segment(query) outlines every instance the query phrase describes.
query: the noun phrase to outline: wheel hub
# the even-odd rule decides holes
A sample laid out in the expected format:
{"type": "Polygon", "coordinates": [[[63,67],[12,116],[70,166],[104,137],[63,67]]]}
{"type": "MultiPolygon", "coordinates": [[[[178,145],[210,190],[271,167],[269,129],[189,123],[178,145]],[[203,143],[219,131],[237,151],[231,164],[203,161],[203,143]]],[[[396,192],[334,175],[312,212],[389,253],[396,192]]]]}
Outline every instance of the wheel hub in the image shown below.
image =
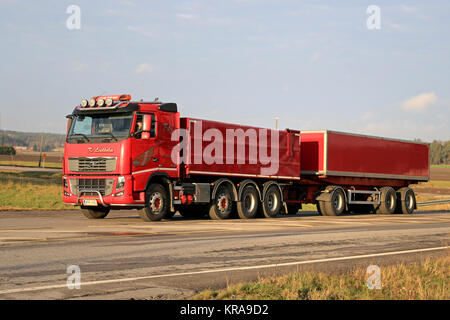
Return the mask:
{"type": "Polygon", "coordinates": [[[150,207],[153,212],[157,212],[161,210],[163,206],[163,202],[162,195],[158,193],[155,193],[151,195],[149,203],[150,203],[150,207]]]}

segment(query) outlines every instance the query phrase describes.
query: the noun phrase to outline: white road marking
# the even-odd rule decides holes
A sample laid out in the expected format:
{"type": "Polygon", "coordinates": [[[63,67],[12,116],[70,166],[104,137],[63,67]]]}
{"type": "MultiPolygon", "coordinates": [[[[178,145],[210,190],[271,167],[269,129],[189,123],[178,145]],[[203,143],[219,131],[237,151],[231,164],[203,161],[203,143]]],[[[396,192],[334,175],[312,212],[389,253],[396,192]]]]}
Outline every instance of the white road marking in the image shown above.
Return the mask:
{"type": "MultiPolygon", "coordinates": [[[[82,282],[81,286],[105,284],[143,280],[180,276],[199,275],[197,274],[213,273],[235,271],[240,271],[266,268],[279,267],[326,262],[357,259],[375,257],[413,253],[450,249],[450,246],[445,246],[443,247],[438,247],[417,249],[370,254],[351,256],[330,258],[302,261],[298,261],[274,264],[259,265],[253,266],[248,266],[208,270],[188,272],[157,275],[127,278],[82,282]]],[[[67,288],[67,284],[60,284],[56,285],[52,285],[19,289],[11,289],[0,291],[0,294],[6,294],[28,292],[33,291],[55,289],[67,288]]]]}

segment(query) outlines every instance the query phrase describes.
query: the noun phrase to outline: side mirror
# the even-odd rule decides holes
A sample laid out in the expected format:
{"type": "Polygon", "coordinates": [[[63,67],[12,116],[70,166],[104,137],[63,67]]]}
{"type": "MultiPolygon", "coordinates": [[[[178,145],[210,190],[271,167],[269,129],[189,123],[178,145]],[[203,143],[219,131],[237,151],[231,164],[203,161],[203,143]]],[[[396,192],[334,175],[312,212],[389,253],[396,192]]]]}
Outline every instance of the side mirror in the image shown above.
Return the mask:
{"type": "Polygon", "coordinates": [[[150,137],[151,124],[152,120],[151,115],[147,114],[145,115],[143,115],[143,130],[141,138],[144,139],[149,139],[150,137]]]}

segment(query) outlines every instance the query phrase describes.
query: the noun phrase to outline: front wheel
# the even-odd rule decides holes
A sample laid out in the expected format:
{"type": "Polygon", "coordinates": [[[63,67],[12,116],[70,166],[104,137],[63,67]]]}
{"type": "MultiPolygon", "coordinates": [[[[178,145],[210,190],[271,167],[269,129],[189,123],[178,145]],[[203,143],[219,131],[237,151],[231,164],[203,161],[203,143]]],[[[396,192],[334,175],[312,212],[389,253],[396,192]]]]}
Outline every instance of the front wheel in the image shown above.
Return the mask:
{"type": "Polygon", "coordinates": [[[396,208],[397,199],[395,190],[391,187],[384,187],[380,189],[381,193],[380,205],[375,210],[376,214],[392,214],[395,212],[396,208]]]}
{"type": "Polygon", "coordinates": [[[320,211],[322,215],[329,216],[338,216],[344,213],[345,213],[346,203],[345,195],[343,190],[340,188],[335,188],[331,193],[329,196],[328,201],[319,201],[320,211]]]}
{"type": "Polygon", "coordinates": [[[90,208],[81,208],[83,215],[89,219],[102,219],[106,217],[109,213],[110,212],[110,208],[106,207],[98,206],[100,207],[90,208]]]}
{"type": "Polygon", "coordinates": [[[159,221],[164,218],[165,218],[168,211],[169,206],[168,199],[169,199],[167,191],[161,184],[155,183],[151,183],[146,192],[146,204],[144,208],[139,211],[141,218],[146,221],[159,221]]]}

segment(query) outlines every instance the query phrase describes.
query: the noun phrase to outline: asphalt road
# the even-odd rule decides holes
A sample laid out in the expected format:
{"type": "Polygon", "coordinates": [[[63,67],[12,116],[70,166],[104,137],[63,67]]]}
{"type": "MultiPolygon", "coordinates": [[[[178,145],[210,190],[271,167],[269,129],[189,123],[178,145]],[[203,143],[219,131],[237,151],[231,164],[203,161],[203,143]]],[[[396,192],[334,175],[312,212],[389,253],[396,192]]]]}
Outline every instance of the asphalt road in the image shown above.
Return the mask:
{"type": "Polygon", "coordinates": [[[201,289],[223,287],[232,282],[256,279],[260,276],[281,274],[295,270],[339,271],[359,266],[379,265],[382,273],[384,265],[399,262],[414,261],[429,256],[448,254],[450,239],[450,212],[419,212],[412,215],[394,215],[388,216],[362,215],[338,217],[322,217],[313,212],[301,215],[269,219],[213,221],[209,220],[189,220],[176,216],[173,220],[150,223],[141,220],[135,211],[113,211],[105,220],[88,220],[77,211],[36,212],[21,211],[17,212],[0,212],[0,299],[173,299],[188,298],[201,289]],[[67,268],[72,265],[79,266],[81,273],[81,289],[67,289],[67,280],[72,275],[67,273],[67,268]]]}

